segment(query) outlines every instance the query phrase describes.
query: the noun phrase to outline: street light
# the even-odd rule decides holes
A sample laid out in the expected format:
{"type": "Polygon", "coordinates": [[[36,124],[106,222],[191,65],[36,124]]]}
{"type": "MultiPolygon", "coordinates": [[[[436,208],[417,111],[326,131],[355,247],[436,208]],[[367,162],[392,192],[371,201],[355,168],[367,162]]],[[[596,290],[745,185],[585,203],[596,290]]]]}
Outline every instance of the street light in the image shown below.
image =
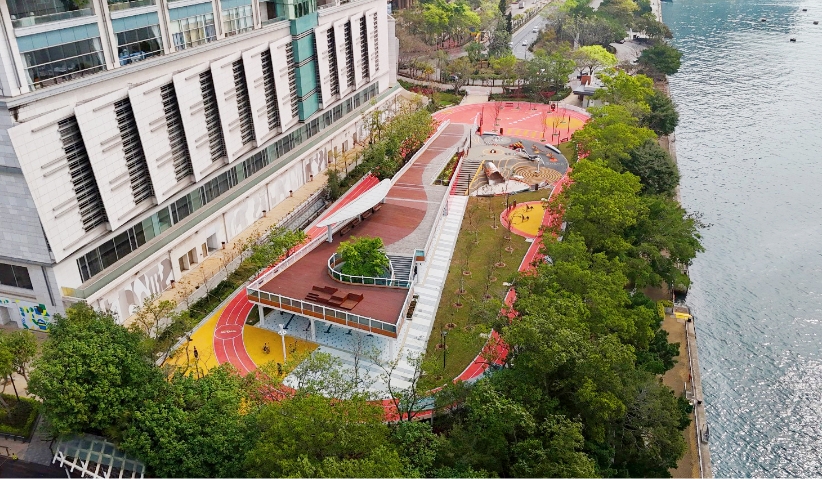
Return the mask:
{"type": "Polygon", "coordinates": [[[283,325],[281,323],[279,326],[279,331],[276,332],[281,336],[282,343],[283,357],[283,361],[284,363],[287,359],[286,354],[286,350],[285,337],[287,333],[283,325]]]}

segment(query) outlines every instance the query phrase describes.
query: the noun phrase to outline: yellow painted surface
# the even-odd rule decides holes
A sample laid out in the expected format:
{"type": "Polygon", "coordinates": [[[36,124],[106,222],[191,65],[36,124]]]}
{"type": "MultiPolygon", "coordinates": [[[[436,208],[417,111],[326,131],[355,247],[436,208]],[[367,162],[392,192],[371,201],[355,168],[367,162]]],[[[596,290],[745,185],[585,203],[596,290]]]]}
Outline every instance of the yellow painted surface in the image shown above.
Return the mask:
{"type": "MultiPolygon", "coordinates": [[[[280,335],[276,332],[254,326],[246,325],[243,332],[245,346],[249,355],[258,367],[266,363],[273,361],[284,363],[282,347],[282,341],[280,335]],[[270,353],[265,353],[263,349],[267,342],[270,353]]],[[[285,340],[287,354],[311,352],[317,348],[317,344],[286,336],[285,340]]]]}
{"type": "Polygon", "coordinates": [[[692,316],[690,314],[679,312],[675,312],[675,317],[678,319],[690,319],[692,316]]]}
{"type": "Polygon", "coordinates": [[[199,358],[196,362],[201,371],[206,371],[219,365],[214,353],[213,344],[213,339],[217,321],[221,314],[224,308],[221,308],[213,313],[209,319],[198,329],[191,335],[192,341],[182,347],[173,354],[173,356],[166,361],[166,365],[173,364],[185,369],[188,364],[193,372],[195,364],[193,352],[195,346],[198,352],[199,358]]]}
{"type": "Polygon", "coordinates": [[[512,222],[513,227],[536,237],[542,224],[543,217],[545,212],[540,202],[521,203],[510,212],[508,217],[512,222]],[[527,204],[533,207],[530,211],[526,211],[527,204]],[[523,221],[523,216],[529,218],[523,221]]]}

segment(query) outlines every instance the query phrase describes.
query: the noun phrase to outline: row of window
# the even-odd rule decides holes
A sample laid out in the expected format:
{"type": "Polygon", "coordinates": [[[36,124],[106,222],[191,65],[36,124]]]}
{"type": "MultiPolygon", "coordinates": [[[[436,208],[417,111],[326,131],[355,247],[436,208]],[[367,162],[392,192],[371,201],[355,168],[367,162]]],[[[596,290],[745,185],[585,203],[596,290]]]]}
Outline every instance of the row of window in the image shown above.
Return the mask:
{"type": "Polygon", "coordinates": [[[67,80],[99,71],[105,68],[105,62],[99,37],[64,44],[21,53],[29,85],[37,88],[54,84],[67,80]]]}
{"type": "Polygon", "coordinates": [[[81,277],[84,282],[101,272],[196,211],[224,194],[245,180],[337,121],[355,109],[358,105],[365,104],[378,94],[378,84],[374,84],[292,132],[246,160],[230,169],[149,217],[131,226],[128,230],[94,249],[77,260],[81,277]]]}
{"type": "Polygon", "coordinates": [[[13,265],[2,263],[0,263],[0,285],[9,286],[26,289],[33,289],[28,269],[27,267],[13,265]]]}

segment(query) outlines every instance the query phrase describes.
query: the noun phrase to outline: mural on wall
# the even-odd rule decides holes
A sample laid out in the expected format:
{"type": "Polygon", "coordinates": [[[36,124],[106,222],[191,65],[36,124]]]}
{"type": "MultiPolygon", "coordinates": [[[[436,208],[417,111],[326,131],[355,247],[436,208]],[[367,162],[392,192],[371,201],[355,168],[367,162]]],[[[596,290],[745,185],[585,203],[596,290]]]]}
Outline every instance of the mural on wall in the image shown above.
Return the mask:
{"type": "Polygon", "coordinates": [[[117,319],[121,322],[133,314],[142,304],[145,298],[159,294],[169,287],[173,278],[172,264],[169,258],[165,258],[154,265],[133,280],[123,285],[98,301],[98,309],[105,311],[109,311],[117,315],[117,319]]]}
{"type": "Polygon", "coordinates": [[[287,170],[282,172],[268,187],[272,206],[277,205],[289,196],[289,191],[298,189],[303,183],[304,172],[301,164],[297,163],[287,170]]]}
{"type": "Polygon", "coordinates": [[[267,191],[263,190],[248,198],[225,214],[226,229],[229,240],[239,234],[246,228],[263,215],[263,210],[267,209],[267,204],[265,196],[267,191]]]}
{"type": "Polygon", "coordinates": [[[31,329],[43,331],[47,330],[53,319],[47,308],[44,304],[38,304],[4,297],[0,297],[0,306],[6,306],[18,309],[20,317],[20,326],[26,329],[31,329]]]}

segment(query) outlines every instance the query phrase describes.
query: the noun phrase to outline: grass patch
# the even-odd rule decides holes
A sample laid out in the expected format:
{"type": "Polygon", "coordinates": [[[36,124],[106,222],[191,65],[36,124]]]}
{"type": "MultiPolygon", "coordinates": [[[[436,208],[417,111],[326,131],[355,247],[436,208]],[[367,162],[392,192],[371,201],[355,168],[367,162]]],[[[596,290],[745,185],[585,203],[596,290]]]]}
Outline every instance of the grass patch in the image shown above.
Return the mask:
{"type": "Polygon", "coordinates": [[[444,108],[448,106],[452,106],[457,105],[462,101],[462,95],[458,95],[453,93],[453,91],[433,91],[433,101],[435,105],[439,108],[444,108]]]}
{"type": "Polygon", "coordinates": [[[0,432],[11,434],[28,438],[32,433],[39,412],[40,404],[38,401],[28,398],[21,397],[18,401],[15,395],[3,394],[3,398],[9,406],[8,412],[4,409],[0,408],[0,432]]]}
{"type": "Polygon", "coordinates": [[[568,161],[569,166],[573,166],[578,160],[577,152],[575,143],[570,141],[562,143],[557,146],[568,161]]]}
{"type": "MultiPolygon", "coordinates": [[[[436,387],[457,376],[472,362],[487,340],[481,334],[490,332],[489,322],[495,318],[508,287],[502,285],[514,277],[530,244],[522,237],[512,233],[510,242],[504,238],[509,232],[499,224],[499,216],[505,208],[506,198],[502,196],[489,198],[471,197],[464,217],[427,348],[426,357],[426,374],[420,383],[427,388],[436,387]],[[446,366],[443,370],[443,352],[439,347],[441,340],[441,331],[450,323],[454,324],[447,334],[446,366]],[[462,284],[466,294],[457,293],[462,284]],[[501,261],[506,264],[501,267],[494,266],[501,261]],[[489,202],[494,218],[489,213],[489,202]],[[505,247],[510,247],[513,251],[506,251],[505,247]],[[492,228],[493,223],[497,225],[497,229],[492,228]],[[461,308],[454,305],[461,302],[461,308]],[[470,275],[462,274],[469,270],[470,275]]],[[[510,197],[509,202],[534,201],[546,196],[546,191],[524,192],[510,197]]]]}

